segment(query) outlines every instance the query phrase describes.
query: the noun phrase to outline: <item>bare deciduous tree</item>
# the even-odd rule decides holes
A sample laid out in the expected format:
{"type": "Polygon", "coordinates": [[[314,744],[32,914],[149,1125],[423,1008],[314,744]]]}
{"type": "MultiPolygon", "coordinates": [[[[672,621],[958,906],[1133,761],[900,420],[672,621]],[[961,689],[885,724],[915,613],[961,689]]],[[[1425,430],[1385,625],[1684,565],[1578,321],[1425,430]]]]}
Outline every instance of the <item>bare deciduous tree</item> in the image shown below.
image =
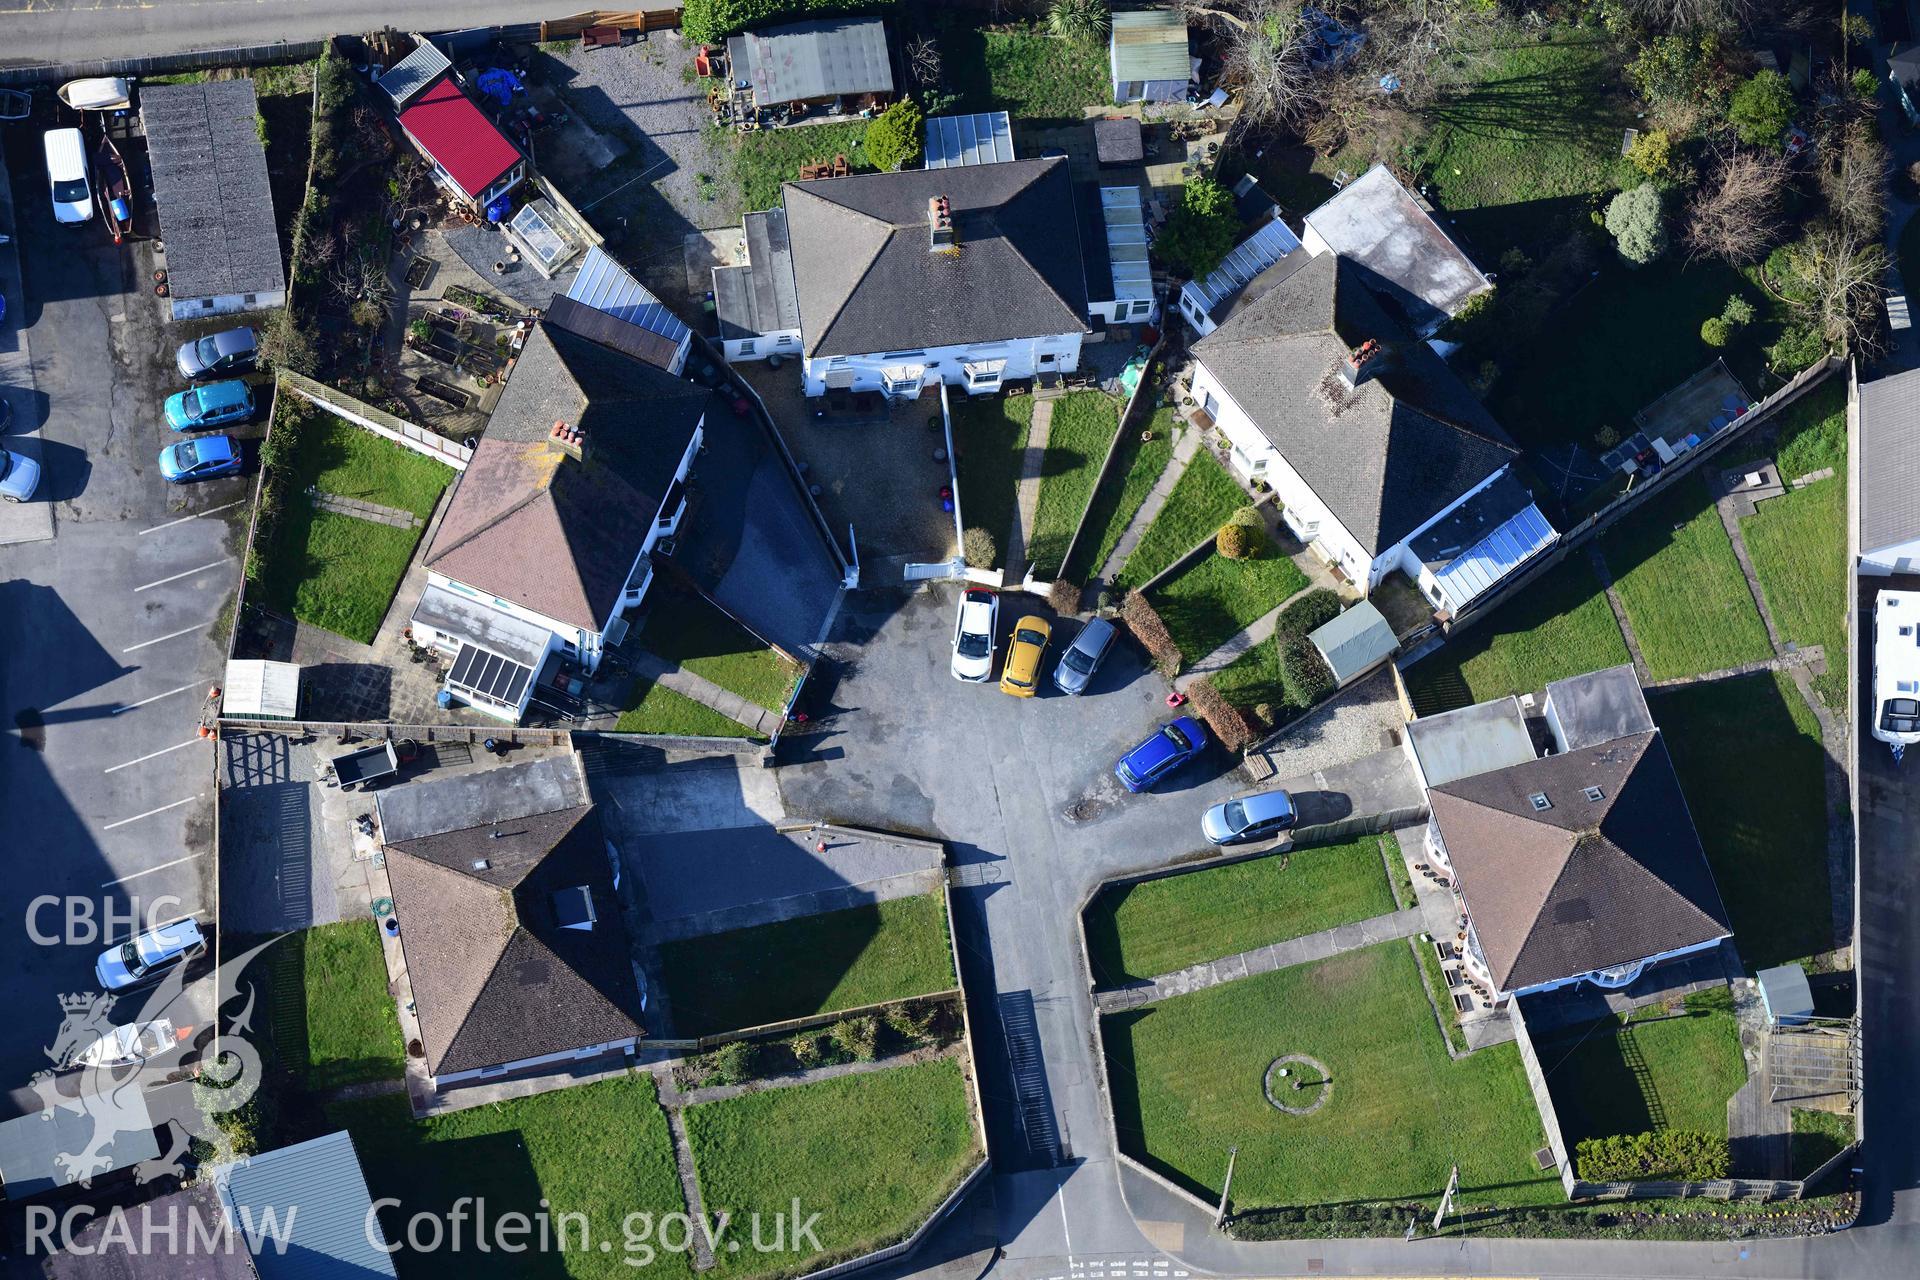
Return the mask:
{"type": "Polygon", "coordinates": [[[940,83],[942,75],[942,63],[939,45],[933,37],[923,35],[908,41],[904,48],[904,55],[909,77],[917,88],[923,92],[935,89],[940,83]]]}
{"type": "Polygon", "coordinates": [[[1823,337],[1841,352],[1865,356],[1876,354],[1885,338],[1878,319],[1881,283],[1890,265],[1885,248],[1877,241],[1861,241],[1837,218],[1821,218],[1793,250],[1795,273],[1809,289],[1814,300],[1807,304],[1823,337]]]}
{"type": "Polygon", "coordinates": [[[1753,148],[1726,151],[1689,200],[1682,236],[1690,257],[1715,256],[1737,266],[1756,261],[1770,248],[1780,229],[1780,197],[1787,179],[1786,165],[1779,156],[1753,148]]]}
{"type": "Polygon", "coordinates": [[[1820,148],[1819,182],[1829,210],[1853,238],[1862,243],[1878,239],[1884,230],[1887,216],[1887,149],[1877,135],[1871,121],[1854,119],[1828,132],[1820,148]]]}
{"type": "Polygon", "coordinates": [[[1626,9],[1650,25],[1662,29],[1707,30],[1725,30],[1746,25],[1765,7],[1754,0],[1626,0],[1626,9]]]}
{"type": "Polygon", "coordinates": [[[1236,122],[1237,128],[1273,123],[1299,128],[1317,113],[1317,82],[1320,78],[1308,56],[1316,46],[1298,5],[1287,0],[1247,0],[1238,13],[1204,4],[1187,5],[1189,17],[1210,21],[1222,37],[1225,78],[1239,89],[1242,110],[1236,122]]]}

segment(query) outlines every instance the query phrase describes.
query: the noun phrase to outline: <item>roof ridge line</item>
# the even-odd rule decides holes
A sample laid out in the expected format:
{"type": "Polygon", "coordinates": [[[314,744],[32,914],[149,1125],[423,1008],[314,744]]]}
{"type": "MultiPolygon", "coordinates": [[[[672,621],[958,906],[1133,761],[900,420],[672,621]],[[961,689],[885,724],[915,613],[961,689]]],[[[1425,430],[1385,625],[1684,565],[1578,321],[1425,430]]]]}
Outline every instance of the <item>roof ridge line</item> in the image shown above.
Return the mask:
{"type": "MultiPolygon", "coordinates": [[[[521,934],[534,935],[520,922],[516,903],[513,915],[514,928],[508,933],[485,976],[476,989],[472,1001],[468,1003],[463,1011],[459,1025],[451,1035],[441,1054],[441,1058],[452,1052],[474,1015],[481,998],[491,985],[514,941],[521,934]]],[[[511,890],[502,890],[507,896],[511,897],[511,890]]],[[[424,1036],[424,1024],[420,1025],[424,1036]]]]}
{"type": "MultiPolygon", "coordinates": [[[[397,849],[418,861],[431,865],[486,885],[490,888],[501,888],[467,871],[427,858],[404,847],[418,840],[428,840],[499,825],[499,821],[521,821],[563,813],[579,811],[574,821],[558,834],[562,840],[574,830],[594,806],[594,802],[590,799],[580,804],[533,813],[517,815],[513,818],[486,823],[475,823],[470,825],[403,839],[388,846],[397,849]]],[[[517,887],[538,866],[541,859],[537,859],[514,881],[512,887],[517,887]]],[[[558,838],[548,852],[559,846],[558,838]]]]}
{"type": "MultiPolygon", "coordinates": [[[[430,546],[426,563],[430,569],[434,562],[462,547],[467,545],[481,534],[492,529],[509,517],[516,514],[544,496],[551,498],[551,483],[541,486],[510,506],[496,513],[486,521],[450,544],[443,550],[436,550],[430,546]]],[[[522,446],[529,449],[544,446],[528,443],[522,446]]],[[[501,440],[500,445],[505,446],[518,442],[501,440]]]]}

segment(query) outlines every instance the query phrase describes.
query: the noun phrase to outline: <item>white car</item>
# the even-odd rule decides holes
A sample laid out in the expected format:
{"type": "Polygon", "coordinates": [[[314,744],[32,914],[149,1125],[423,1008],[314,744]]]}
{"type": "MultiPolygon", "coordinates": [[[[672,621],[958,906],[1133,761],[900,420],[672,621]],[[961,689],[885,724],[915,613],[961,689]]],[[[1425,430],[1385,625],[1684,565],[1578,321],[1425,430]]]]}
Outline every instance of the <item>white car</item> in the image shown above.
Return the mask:
{"type": "Polygon", "coordinates": [[[205,937],[197,920],[187,917],[157,926],[102,953],[96,961],[96,977],[102,989],[109,991],[124,990],[156,979],[201,953],[205,947],[205,937]]]}
{"type": "Polygon", "coordinates": [[[964,592],[959,605],[952,645],[951,673],[955,678],[970,682],[985,682],[991,679],[999,603],[997,592],[979,587],[969,587],[964,592]]]}
{"type": "Polygon", "coordinates": [[[74,1056],[73,1065],[111,1068],[135,1064],[157,1057],[178,1047],[179,1039],[170,1020],[161,1019],[145,1023],[117,1026],[74,1056]]]}

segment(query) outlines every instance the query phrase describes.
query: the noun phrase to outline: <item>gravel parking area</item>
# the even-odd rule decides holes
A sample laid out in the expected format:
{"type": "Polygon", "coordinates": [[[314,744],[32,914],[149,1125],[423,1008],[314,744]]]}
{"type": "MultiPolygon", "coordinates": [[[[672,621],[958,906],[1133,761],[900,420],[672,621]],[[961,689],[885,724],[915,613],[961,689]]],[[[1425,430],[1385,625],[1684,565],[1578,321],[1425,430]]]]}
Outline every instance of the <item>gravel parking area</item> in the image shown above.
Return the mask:
{"type": "Polygon", "coordinates": [[[1270,737],[1260,746],[1272,760],[1280,776],[1295,777],[1337,767],[1398,745],[1405,721],[1393,689],[1391,672],[1383,667],[1325,705],[1270,737]]]}
{"type": "MultiPolygon", "coordinates": [[[[628,152],[568,195],[617,246],[655,255],[678,270],[684,238],[690,232],[739,225],[741,216],[730,175],[731,158],[723,134],[711,130],[702,81],[689,77],[693,53],[678,31],[661,31],[626,46],[589,50],[571,48],[563,55],[536,54],[536,74],[563,92],[571,109],[594,127],[627,143],[628,152]]],[[[650,284],[656,273],[649,261],[640,267],[650,284]]]]}

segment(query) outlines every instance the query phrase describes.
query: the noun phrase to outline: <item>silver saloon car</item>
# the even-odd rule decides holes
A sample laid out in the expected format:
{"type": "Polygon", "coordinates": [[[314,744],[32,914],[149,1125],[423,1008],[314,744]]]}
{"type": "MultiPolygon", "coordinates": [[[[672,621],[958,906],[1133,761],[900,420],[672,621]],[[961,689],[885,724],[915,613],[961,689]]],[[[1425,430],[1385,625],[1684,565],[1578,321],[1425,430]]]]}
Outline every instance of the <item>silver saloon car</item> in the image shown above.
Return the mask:
{"type": "Polygon", "coordinates": [[[1280,836],[1295,825],[1297,814],[1290,794],[1283,790],[1273,790],[1230,799],[1209,809],[1203,817],[1203,835],[1212,845],[1223,846],[1250,843],[1280,836]]]}
{"type": "Polygon", "coordinates": [[[1055,668],[1054,682],[1062,692],[1072,695],[1085,693],[1100,665],[1112,648],[1118,633],[1113,624],[1105,619],[1095,618],[1084,625],[1064,652],[1055,668]]]}

